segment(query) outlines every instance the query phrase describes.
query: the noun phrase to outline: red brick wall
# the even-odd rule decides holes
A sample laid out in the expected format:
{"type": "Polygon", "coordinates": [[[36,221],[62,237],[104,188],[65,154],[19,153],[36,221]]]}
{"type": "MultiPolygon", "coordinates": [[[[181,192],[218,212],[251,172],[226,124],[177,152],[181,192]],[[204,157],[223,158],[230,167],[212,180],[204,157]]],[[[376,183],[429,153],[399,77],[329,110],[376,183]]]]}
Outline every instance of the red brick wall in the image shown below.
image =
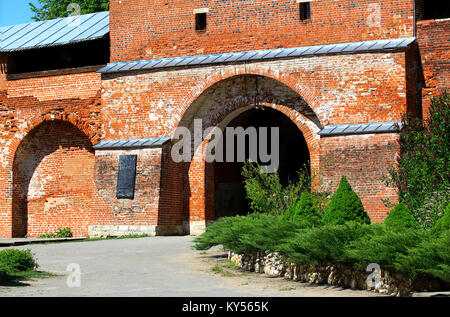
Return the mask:
{"type": "MultiPolygon", "coordinates": [[[[192,111],[192,105],[200,98],[205,98],[207,89],[222,81],[239,75],[250,74],[265,76],[274,79],[270,82],[282,84],[296,92],[296,98],[302,98],[306,103],[302,113],[319,121],[321,125],[328,125],[348,123],[361,123],[385,121],[397,121],[401,119],[401,114],[407,107],[407,94],[405,64],[405,52],[327,56],[249,63],[245,65],[223,65],[203,67],[177,68],[169,71],[161,70],[150,72],[113,74],[103,75],[103,114],[106,119],[101,134],[107,139],[117,139],[138,138],[144,135],[171,137],[185,114],[192,111]]],[[[227,93],[232,93],[234,97],[246,96],[242,88],[234,88],[227,93]]],[[[248,85],[254,87],[254,79],[249,79],[248,85]]],[[[217,102],[221,102],[221,97],[216,97],[217,102]]],[[[270,87],[265,91],[270,95],[270,87]]]]}
{"type": "Polygon", "coordinates": [[[96,199],[90,199],[94,194],[93,179],[94,155],[91,146],[99,141],[101,120],[100,110],[101,98],[101,77],[96,73],[80,71],[76,74],[45,76],[28,79],[8,80],[7,90],[0,91],[0,145],[0,236],[5,237],[22,234],[23,225],[20,215],[28,208],[29,224],[29,233],[34,236],[66,223],[72,227],[76,235],[86,235],[90,215],[87,211],[87,201],[91,200],[93,204],[97,204],[96,199]],[[25,188],[23,181],[31,181],[34,187],[25,188]],[[63,203],[63,195],[68,198],[63,203]]]}
{"type": "Polygon", "coordinates": [[[156,148],[154,149],[126,150],[100,150],[96,152],[96,167],[95,174],[96,184],[99,193],[106,205],[113,210],[113,213],[104,213],[103,217],[98,217],[93,221],[92,225],[116,225],[120,224],[135,225],[158,225],[158,213],[160,202],[161,186],[162,148],[156,148]],[[134,199],[117,199],[116,194],[119,160],[120,155],[137,155],[136,179],[134,199]]]}
{"type": "Polygon", "coordinates": [[[450,44],[449,40],[450,36],[450,19],[444,20],[431,20],[419,21],[417,24],[417,38],[419,46],[420,55],[424,84],[422,88],[423,104],[423,116],[427,117],[429,107],[431,98],[436,95],[444,89],[450,90],[450,44]]]}
{"type": "Polygon", "coordinates": [[[311,20],[299,21],[299,4],[294,0],[284,0],[280,1],[266,0],[251,1],[241,0],[226,1],[216,0],[203,1],[197,0],[138,0],[112,0],[110,5],[111,19],[111,62],[179,56],[186,56],[241,51],[268,48],[291,47],[390,38],[409,37],[413,36],[414,13],[413,8],[413,0],[360,0],[356,1],[346,0],[329,0],[311,1],[311,20]],[[198,33],[195,29],[195,20],[193,9],[209,8],[207,32],[198,33]],[[378,4],[381,19],[379,25],[372,19],[377,10],[378,4]]]}
{"type": "MultiPolygon", "coordinates": [[[[159,136],[172,137],[176,126],[185,126],[192,129],[193,118],[203,118],[203,127],[218,126],[224,127],[231,117],[255,103],[254,95],[258,96],[258,103],[272,107],[282,112],[294,121],[307,140],[313,166],[317,170],[324,160],[319,155],[322,150],[325,156],[330,156],[327,145],[333,137],[322,142],[316,135],[322,125],[335,124],[397,121],[408,106],[408,71],[406,67],[407,53],[393,53],[363,54],[302,58],[280,61],[256,62],[243,65],[229,65],[183,68],[145,72],[104,75],[103,106],[102,112],[106,118],[102,131],[106,139],[122,139],[159,136]]],[[[395,145],[383,141],[378,145],[378,136],[374,136],[371,142],[358,143],[363,137],[350,137],[342,139],[349,158],[335,158],[336,174],[326,172],[321,180],[332,184],[346,174],[352,181],[373,219],[379,221],[386,215],[387,209],[381,202],[381,198],[393,198],[393,192],[382,184],[381,177],[386,170],[386,161],[392,161],[395,154],[395,145]],[[375,166],[369,174],[359,169],[366,166],[368,160],[375,166]],[[358,161],[359,156],[365,159],[358,161]]],[[[170,204],[161,204],[160,208],[168,205],[167,211],[160,209],[160,221],[171,210],[181,210],[185,220],[187,210],[190,222],[200,222],[214,219],[214,194],[213,175],[201,159],[194,159],[187,169],[169,164],[167,168],[163,167],[162,174],[167,176],[166,183],[162,182],[161,192],[167,191],[179,195],[160,199],[170,204]]],[[[384,139],[395,138],[395,135],[386,135],[384,139]]],[[[330,149],[336,149],[331,143],[330,149]]]]}
{"type": "MultiPolygon", "coordinates": [[[[101,83],[99,74],[85,73],[8,81],[8,96],[3,93],[1,118],[2,140],[2,196],[0,201],[1,221],[0,227],[2,236],[10,236],[12,228],[13,193],[12,188],[14,176],[12,165],[18,146],[30,131],[44,121],[60,120],[69,122],[86,136],[92,145],[100,139],[120,139],[171,136],[178,125],[191,127],[193,118],[203,118],[204,127],[222,126],[238,113],[254,103],[256,94],[258,103],[275,108],[295,122],[307,141],[313,167],[317,169],[321,165],[320,148],[327,149],[317,136],[321,126],[332,124],[397,121],[407,108],[408,90],[406,83],[407,73],[405,52],[327,56],[249,63],[245,65],[219,65],[200,68],[187,68],[115,75],[104,75],[101,83]]],[[[96,191],[83,192],[67,186],[66,198],[83,197],[84,203],[63,204],[53,193],[57,190],[56,183],[41,193],[50,199],[30,202],[29,225],[31,235],[35,235],[64,224],[64,216],[68,216],[67,225],[72,227],[76,235],[86,235],[88,225],[160,225],[174,231],[185,221],[200,222],[214,219],[214,181],[202,161],[195,160],[190,164],[174,164],[170,158],[170,147],[139,153],[137,187],[137,198],[132,201],[118,201],[115,197],[118,157],[117,151],[106,155],[97,154],[94,176],[88,180],[83,171],[71,179],[86,178],[85,190],[94,188],[91,179],[95,179],[96,191]],[[60,206],[68,210],[66,214],[59,211],[60,206]],[[83,211],[82,206],[89,206],[90,212],[83,211]],[[53,212],[56,216],[48,219],[53,212]]],[[[61,166],[73,160],[73,155],[67,148],[73,147],[79,158],[83,157],[87,166],[92,166],[92,152],[81,150],[77,138],[71,138],[69,143],[53,137],[49,142],[59,142],[62,148],[48,154],[41,167],[35,169],[31,178],[37,180],[52,174],[57,180],[65,175],[61,166]]],[[[387,190],[370,174],[362,174],[355,170],[359,165],[355,159],[354,166],[336,169],[352,179],[369,212],[377,220],[386,212],[379,203],[387,190]],[[372,188],[365,191],[360,188],[370,183],[372,188]]],[[[372,144],[356,145],[359,150],[349,150],[349,155],[361,156],[352,153],[370,153],[372,144]]],[[[392,153],[388,145],[377,150],[385,156],[392,153]]],[[[325,174],[324,181],[334,182],[339,176],[325,174]]],[[[371,157],[377,165],[384,166],[378,159],[380,155],[371,157]]],[[[26,164],[20,163],[17,169],[21,172],[26,164]]],[[[16,225],[19,229],[21,225],[18,220],[16,225]]],[[[68,185],[77,183],[69,180],[68,185]]]]}
{"type": "Polygon", "coordinates": [[[56,232],[57,228],[70,227],[75,236],[85,236],[92,212],[96,210],[97,192],[94,182],[94,173],[95,157],[90,140],[84,133],[70,123],[59,121],[46,121],[31,131],[21,142],[15,154],[13,173],[13,195],[12,199],[13,225],[13,236],[22,236],[26,234],[33,237],[45,232],[56,232]]]}
{"type": "Polygon", "coordinates": [[[388,199],[391,203],[395,203],[398,199],[396,190],[386,187],[383,181],[384,177],[389,175],[389,168],[395,164],[395,158],[399,150],[398,139],[398,135],[394,134],[369,134],[371,135],[327,137],[321,139],[321,150],[320,159],[321,163],[320,182],[320,189],[326,192],[333,193],[336,191],[342,176],[346,176],[353,189],[361,199],[365,209],[369,214],[372,222],[382,222],[387,216],[390,210],[382,201],[388,199]]]}

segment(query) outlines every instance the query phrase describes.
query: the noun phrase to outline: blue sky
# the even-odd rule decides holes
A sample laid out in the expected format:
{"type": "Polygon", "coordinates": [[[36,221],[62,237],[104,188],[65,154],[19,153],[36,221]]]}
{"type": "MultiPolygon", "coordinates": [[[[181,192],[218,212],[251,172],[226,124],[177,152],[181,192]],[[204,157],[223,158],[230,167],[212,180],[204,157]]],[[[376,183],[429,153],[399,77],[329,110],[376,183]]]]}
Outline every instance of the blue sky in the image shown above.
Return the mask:
{"type": "Polygon", "coordinates": [[[30,19],[33,15],[30,9],[28,3],[31,2],[36,4],[39,1],[35,0],[0,0],[0,26],[4,26],[29,22],[34,21],[30,19]]]}

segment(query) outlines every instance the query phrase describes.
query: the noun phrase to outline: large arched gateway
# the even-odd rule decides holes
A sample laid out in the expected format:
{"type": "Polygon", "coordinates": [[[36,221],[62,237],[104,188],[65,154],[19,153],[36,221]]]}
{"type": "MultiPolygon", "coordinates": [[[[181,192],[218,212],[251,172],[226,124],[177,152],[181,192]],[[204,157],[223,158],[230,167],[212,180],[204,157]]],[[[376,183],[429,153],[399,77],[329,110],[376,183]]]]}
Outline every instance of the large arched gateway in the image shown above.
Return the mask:
{"type": "MultiPolygon", "coordinates": [[[[289,87],[270,77],[251,74],[244,74],[230,77],[214,84],[206,89],[191,105],[185,112],[179,123],[179,127],[184,127],[190,130],[193,157],[187,168],[187,178],[189,201],[189,230],[191,234],[202,232],[209,221],[223,216],[248,213],[241,174],[243,160],[234,155],[234,159],[227,161],[227,154],[231,149],[227,148],[226,129],[240,127],[245,131],[249,128],[255,128],[257,140],[252,140],[247,134],[244,149],[234,149],[235,151],[244,150],[245,159],[249,158],[249,147],[253,141],[259,143],[255,147],[259,154],[261,137],[259,128],[278,128],[279,136],[276,140],[276,154],[279,164],[276,168],[284,182],[295,177],[297,171],[305,164],[317,168],[319,160],[318,137],[317,133],[320,129],[320,121],[304,99],[289,87]],[[206,159],[206,152],[213,133],[213,128],[219,128],[224,136],[224,162],[211,162],[206,159]],[[202,142],[195,141],[201,133],[202,142]]],[[[270,142],[272,138],[267,138],[266,142],[270,142]]],[[[232,143],[238,146],[238,141],[232,143]]]]}

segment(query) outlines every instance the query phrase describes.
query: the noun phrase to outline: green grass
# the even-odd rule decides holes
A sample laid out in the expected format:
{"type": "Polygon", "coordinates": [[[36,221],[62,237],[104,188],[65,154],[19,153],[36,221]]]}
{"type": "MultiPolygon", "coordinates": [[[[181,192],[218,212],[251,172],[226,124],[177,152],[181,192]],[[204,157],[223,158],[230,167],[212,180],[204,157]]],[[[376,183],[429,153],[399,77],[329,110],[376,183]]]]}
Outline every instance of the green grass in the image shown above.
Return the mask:
{"type": "Polygon", "coordinates": [[[236,268],[236,264],[233,262],[227,260],[226,262],[221,262],[223,263],[217,262],[217,263],[213,268],[212,266],[211,271],[217,274],[219,274],[223,277],[229,277],[236,276],[236,274],[234,271],[236,268]]]}
{"type": "Polygon", "coordinates": [[[21,271],[7,274],[6,276],[0,276],[0,285],[2,285],[2,281],[4,283],[17,282],[30,281],[36,279],[40,279],[53,277],[56,275],[51,273],[42,271],[30,270],[26,270],[28,271],[21,271]]]}
{"type": "Polygon", "coordinates": [[[211,270],[216,273],[222,273],[223,271],[223,270],[222,266],[221,266],[217,264],[217,265],[214,266],[211,270]]]}
{"type": "Polygon", "coordinates": [[[289,291],[296,290],[296,288],[294,287],[283,287],[285,288],[281,288],[280,291],[289,291]]]}

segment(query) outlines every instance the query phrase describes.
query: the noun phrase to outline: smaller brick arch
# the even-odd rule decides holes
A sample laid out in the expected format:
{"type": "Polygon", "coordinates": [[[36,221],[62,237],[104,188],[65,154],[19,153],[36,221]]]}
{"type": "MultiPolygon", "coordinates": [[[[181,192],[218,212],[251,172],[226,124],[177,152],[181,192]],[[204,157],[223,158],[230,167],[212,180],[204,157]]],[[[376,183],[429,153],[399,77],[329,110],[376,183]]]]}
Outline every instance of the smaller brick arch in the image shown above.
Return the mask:
{"type": "MultiPolygon", "coordinates": [[[[310,108],[315,112],[319,105],[317,94],[312,86],[307,83],[299,82],[298,79],[288,73],[281,73],[270,68],[254,68],[247,65],[242,65],[223,69],[209,76],[203,81],[193,88],[190,92],[182,101],[178,110],[178,123],[180,123],[182,119],[194,101],[198,99],[203,93],[218,83],[225,80],[236,76],[245,75],[257,75],[273,79],[289,87],[305,100],[310,108]]],[[[324,127],[318,116],[319,126],[324,127]]]]}
{"type": "MultiPolygon", "coordinates": [[[[314,135],[317,135],[317,132],[305,123],[309,121],[309,119],[298,113],[295,110],[284,105],[267,103],[259,103],[260,106],[271,108],[280,112],[290,119],[297,127],[303,135],[306,141],[309,151],[311,155],[311,166],[315,168],[319,167],[319,148],[320,144],[319,139],[314,135]]],[[[235,110],[227,114],[222,118],[218,118],[217,123],[214,125],[223,130],[233,119],[237,117],[242,113],[254,107],[253,105],[247,105],[249,106],[236,106],[235,110]]],[[[199,149],[195,149],[196,154],[201,156],[205,153],[198,153],[199,149]]],[[[203,143],[207,143],[209,138],[206,138],[203,143]]],[[[204,147],[205,146],[201,147],[201,151],[205,151],[204,147]]],[[[246,103],[243,101],[243,105],[246,103]]]]}
{"type": "Polygon", "coordinates": [[[12,145],[14,152],[9,172],[11,176],[7,184],[11,199],[12,236],[19,237],[28,234],[36,236],[49,228],[49,232],[62,223],[71,227],[75,236],[85,235],[86,222],[90,217],[92,208],[86,207],[97,192],[93,176],[94,172],[95,156],[92,147],[96,133],[76,115],[52,114],[33,117],[15,138],[20,141],[12,145]],[[75,223],[73,219],[81,220],[75,223]]]}
{"type": "Polygon", "coordinates": [[[25,136],[42,123],[48,121],[54,121],[58,120],[68,122],[72,124],[85,134],[89,139],[92,145],[95,145],[100,142],[100,135],[85,121],[76,114],[74,113],[63,113],[59,112],[57,113],[49,113],[36,116],[32,117],[27,123],[26,128],[20,130],[13,139],[8,147],[8,153],[7,155],[9,164],[7,165],[11,166],[15,154],[18,147],[25,136]]]}
{"type": "MultiPolygon", "coordinates": [[[[92,145],[94,145],[100,142],[100,136],[94,129],[75,113],[63,113],[60,112],[56,113],[49,113],[35,116],[26,122],[26,127],[21,129],[17,132],[15,137],[11,140],[9,142],[5,149],[4,155],[5,159],[3,167],[7,171],[6,178],[6,197],[11,197],[13,190],[13,167],[15,155],[18,148],[23,139],[34,129],[44,122],[58,120],[71,123],[73,125],[86,135],[92,145]]],[[[10,204],[8,208],[9,209],[13,208],[10,204]]]]}
{"type": "MultiPolygon", "coordinates": [[[[295,95],[295,99],[290,98],[287,105],[285,95],[281,98],[276,95],[258,95],[254,96],[246,95],[241,95],[220,105],[214,103],[214,109],[217,110],[214,114],[210,116],[211,113],[202,113],[198,109],[198,101],[208,90],[211,91],[212,87],[221,82],[225,83],[228,80],[242,77],[234,73],[224,76],[223,73],[217,73],[207,79],[209,87],[202,91],[197,92],[198,97],[190,103],[188,108],[183,111],[183,115],[178,122],[178,126],[189,127],[192,122],[193,114],[198,115],[202,118],[204,126],[213,127],[225,128],[227,124],[240,113],[257,105],[269,107],[280,112],[290,119],[298,128],[303,135],[307,143],[309,152],[311,153],[311,165],[314,169],[319,167],[319,153],[320,141],[318,135],[321,125],[319,118],[314,114],[307,117],[304,112],[311,112],[309,105],[305,99],[296,91],[289,86],[275,78],[263,75],[256,75],[264,80],[267,80],[275,82],[286,88],[286,94],[291,93],[291,97],[295,95]],[[299,106],[298,102],[302,103],[299,106]]],[[[254,75],[247,71],[242,76],[254,75]]],[[[194,149],[194,152],[202,156],[203,153],[197,153],[198,149],[194,149]]],[[[184,100],[191,100],[189,96],[184,100]]]]}

